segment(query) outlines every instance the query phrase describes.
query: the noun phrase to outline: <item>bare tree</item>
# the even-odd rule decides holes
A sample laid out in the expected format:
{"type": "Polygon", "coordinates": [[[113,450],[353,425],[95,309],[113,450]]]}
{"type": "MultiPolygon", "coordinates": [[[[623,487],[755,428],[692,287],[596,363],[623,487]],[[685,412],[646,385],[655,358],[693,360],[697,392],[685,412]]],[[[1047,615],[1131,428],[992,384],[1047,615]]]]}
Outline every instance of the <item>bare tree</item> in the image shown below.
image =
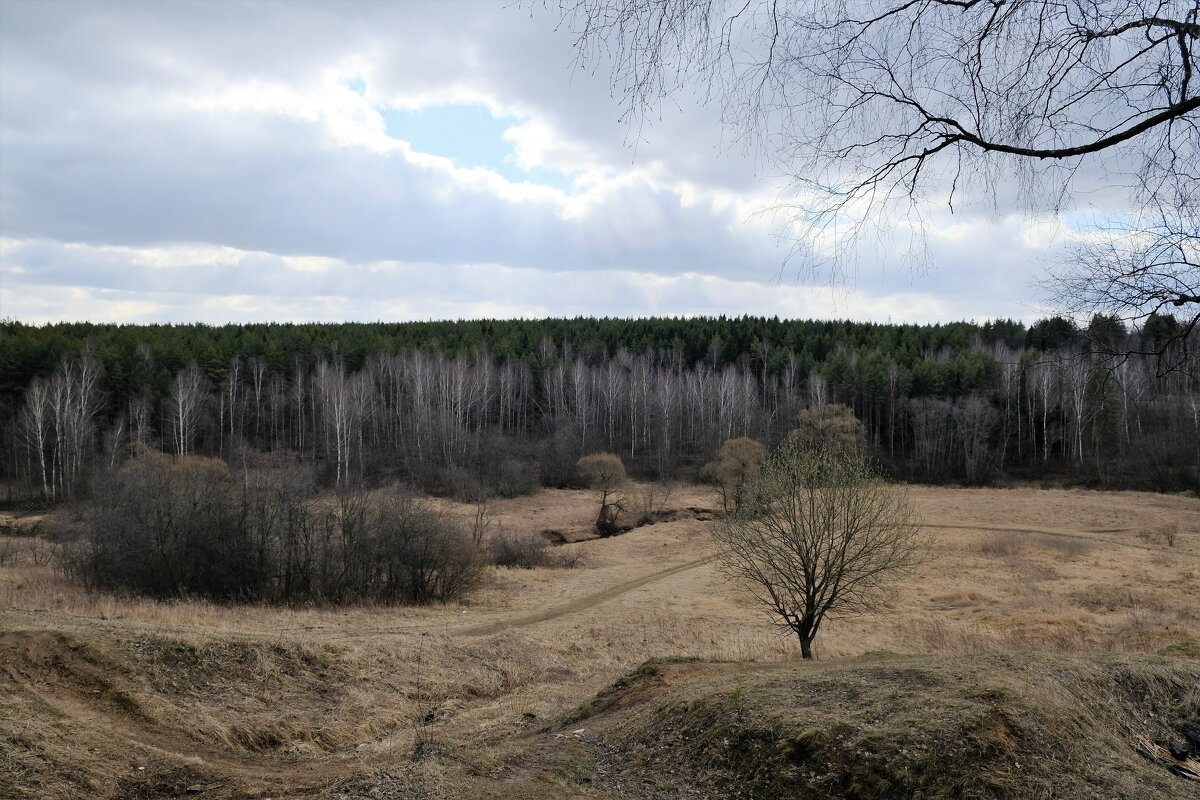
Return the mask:
{"type": "Polygon", "coordinates": [[[1200,5],[1193,0],[895,0],[559,0],[560,11],[575,37],[579,63],[586,68],[605,56],[613,60],[612,80],[635,136],[654,109],[689,85],[722,109],[724,122],[736,138],[770,164],[789,186],[777,206],[783,235],[836,276],[863,236],[872,231],[910,240],[909,254],[922,258],[926,222],[937,208],[959,209],[971,205],[1054,213],[1092,206],[1096,221],[1089,235],[1078,236],[1075,257],[1062,265],[1050,290],[1054,301],[1071,311],[1116,313],[1130,320],[1164,309],[1183,313],[1189,334],[1200,315],[1200,168],[1200,5]]]}
{"type": "Polygon", "coordinates": [[[327,453],[332,450],[335,467],[335,484],[340,487],[350,481],[351,457],[351,448],[355,438],[353,433],[358,416],[350,381],[347,377],[344,364],[340,360],[330,363],[323,359],[317,363],[316,376],[316,390],[320,397],[326,440],[327,453]]]}
{"type": "Polygon", "coordinates": [[[168,398],[167,415],[170,423],[173,448],[176,454],[180,456],[191,453],[199,430],[202,407],[208,395],[208,381],[194,362],[176,375],[171,384],[168,398]]]}
{"type": "MultiPolygon", "coordinates": [[[[231,360],[228,374],[221,400],[220,405],[222,415],[228,412],[228,436],[230,452],[232,453],[240,429],[238,413],[241,405],[242,388],[242,362],[240,356],[234,355],[231,360]]],[[[226,427],[222,419],[221,430],[224,439],[226,427]]]]}
{"type": "Polygon", "coordinates": [[[144,449],[149,446],[151,438],[151,422],[153,406],[153,400],[147,393],[143,392],[131,398],[127,410],[129,433],[128,439],[130,448],[129,456],[136,456],[144,449]]]}
{"type": "Polygon", "coordinates": [[[805,442],[816,445],[826,445],[862,449],[865,438],[865,428],[849,406],[835,404],[812,405],[797,414],[797,426],[791,435],[805,442]]]}
{"type": "Polygon", "coordinates": [[[952,418],[955,424],[961,453],[962,474],[967,482],[973,483],[984,479],[992,465],[993,455],[989,440],[999,415],[996,410],[989,402],[981,398],[972,396],[961,399],[954,404],[952,411],[952,418]]]}
{"type": "Polygon", "coordinates": [[[890,580],[916,563],[922,545],[909,503],[898,489],[885,485],[867,465],[855,448],[805,443],[800,437],[788,437],[764,462],[760,475],[750,483],[748,496],[736,512],[725,517],[717,529],[724,572],[747,585],[752,593],[770,609],[778,624],[796,634],[804,659],[812,658],[812,643],[827,616],[874,610],[890,580]]]}
{"type": "Polygon", "coordinates": [[[82,480],[85,462],[94,455],[95,421],[101,409],[102,403],[99,389],[102,372],[100,364],[89,345],[80,356],[66,355],[50,379],[43,398],[31,398],[45,403],[44,410],[48,410],[52,431],[53,454],[51,464],[50,495],[68,498],[74,495],[82,480]]]}
{"type": "MultiPolygon", "coordinates": [[[[1124,342],[1092,341],[1101,354],[1123,360],[1132,354],[1157,356],[1159,374],[1187,367],[1188,353],[1200,324],[1200,208],[1195,197],[1179,197],[1178,204],[1132,220],[1107,221],[1100,230],[1074,244],[1066,261],[1054,268],[1044,286],[1066,311],[1079,316],[1096,313],[1109,313],[1123,322],[1136,324],[1156,315],[1178,316],[1180,325],[1164,340],[1130,347],[1124,342]]],[[[1200,169],[1191,178],[1192,186],[1200,185],[1200,169]]]]}
{"type": "Polygon", "coordinates": [[[701,477],[715,484],[720,495],[723,509],[728,512],[736,509],[741,503],[748,482],[753,481],[759,475],[759,466],[766,452],[764,446],[756,440],[746,437],[727,440],[721,447],[716,459],[704,465],[700,473],[701,477]]]}
{"type": "Polygon", "coordinates": [[[576,467],[580,477],[586,485],[599,491],[600,507],[595,526],[597,532],[602,536],[613,536],[619,532],[618,521],[620,514],[625,511],[625,498],[622,490],[629,484],[625,468],[619,456],[612,453],[593,453],[580,458],[576,467]]]}
{"type": "Polygon", "coordinates": [[[41,377],[35,377],[26,389],[20,418],[21,422],[20,433],[25,444],[36,460],[44,499],[50,499],[52,495],[52,486],[50,482],[47,466],[52,427],[49,385],[41,377]]]}

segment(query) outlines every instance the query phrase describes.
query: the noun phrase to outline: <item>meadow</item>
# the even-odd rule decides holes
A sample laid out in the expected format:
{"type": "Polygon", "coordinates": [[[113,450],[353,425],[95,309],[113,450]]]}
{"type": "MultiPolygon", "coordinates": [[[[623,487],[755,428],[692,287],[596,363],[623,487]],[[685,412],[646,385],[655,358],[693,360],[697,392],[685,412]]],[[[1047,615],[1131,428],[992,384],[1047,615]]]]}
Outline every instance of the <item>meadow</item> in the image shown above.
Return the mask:
{"type": "MultiPolygon", "coordinates": [[[[654,491],[657,521],[608,539],[593,538],[594,492],[556,489],[491,503],[489,534],[553,538],[560,566],[491,569],[483,588],[449,605],[320,607],[227,606],[197,601],[165,602],[85,592],[56,571],[46,534],[61,520],[10,514],[0,523],[0,745],[0,797],[625,797],[726,796],[715,755],[711,779],[666,774],[635,731],[649,731],[675,707],[664,704],[648,717],[637,709],[692,680],[754,685],[754,675],[853,683],[904,662],[912,669],[977,672],[994,663],[1012,664],[1011,686],[1032,686],[1022,668],[1087,670],[1114,663],[1162,672],[1154,686],[1186,685],[1200,655],[1200,499],[1184,496],[1075,490],[907,487],[929,537],[928,558],[899,584],[879,613],[831,620],[816,642],[816,663],[801,664],[795,639],[779,633],[764,610],[717,569],[711,532],[721,504],[709,487],[638,485],[629,492],[635,504],[654,491]],[[632,758],[662,779],[634,786],[622,764],[632,758]],[[644,696],[619,695],[636,683],[644,696]]],[[[1108,733],[1149,771],[1155,766],[1137,753],[1139,735],[1151,743],[1165,735],[1120,724],[1108,733]]],[[[1128,784],[1132,796],[1161,780],[1168,793],[1196,786],[1162,768],[1128,784]]],[[[1196,688],[1164,693],[1163,702],[1185,716],[1200,706],[1196,688]]],[[[470,520],[476,508],[441,499],[450,511],[470,520]]],[[[1058,793],[1073,797],[1070,781],[1058,793]]]]}

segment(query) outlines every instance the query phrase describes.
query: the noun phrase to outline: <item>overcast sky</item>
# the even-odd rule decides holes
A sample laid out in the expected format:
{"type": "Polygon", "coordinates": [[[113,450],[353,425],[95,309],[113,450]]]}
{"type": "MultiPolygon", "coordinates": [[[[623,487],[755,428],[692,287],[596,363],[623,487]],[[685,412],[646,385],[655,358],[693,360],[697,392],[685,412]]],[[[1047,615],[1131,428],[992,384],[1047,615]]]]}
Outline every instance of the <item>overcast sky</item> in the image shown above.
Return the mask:
{"type": "Polygon", "coordinates": [[[998,212],[931,215],[927,269],[916,273],[882,257],[889,246],[865,250],[849,283],[836,284],[785,265],[790,245],[776,240],[768,209],[776,196],[771,173],[730,143],[714,112],[683,97],[663,110],[633,149],[603,63],[593,71],[573,69],[573,41],[554,11],[506,3],[434,3],[34,2],[0,0],[0,317],[29,321],[324,321],[604,315],[613,316],[751,314],[924,322],[1005,317],[1032,319],[1041,311],[1030,283],[1055,245],[1044,221],[998,212]]]}

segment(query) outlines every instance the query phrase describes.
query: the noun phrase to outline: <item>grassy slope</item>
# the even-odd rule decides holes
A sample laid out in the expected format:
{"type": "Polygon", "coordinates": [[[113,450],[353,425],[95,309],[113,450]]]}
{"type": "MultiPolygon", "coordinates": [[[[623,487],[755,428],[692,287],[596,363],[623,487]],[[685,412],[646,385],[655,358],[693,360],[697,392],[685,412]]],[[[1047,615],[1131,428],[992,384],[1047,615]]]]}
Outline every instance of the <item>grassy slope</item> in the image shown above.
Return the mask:
{"type": "Polygon", "coordinates": [[[200,648],[154,635],[107,648],[59,634],[27,632],[0,636],[11,692],[0,692],[0,714],[12,724],[0,744],[0,765],[14,783],[0,782],[0,796],[201,797],[431,797],[982,798],[1196,797],[1199,786],[1142,757],[1136,750],[1139,735],[1155,742],[1179,741],[1182,722],[1200,719],[1200,660],[1186,654],[1090,655],[869,656],[828,664],[753,665],[691,661],[647,663],[550,728],[471,744],[431,739],[419,760],[407,748],[369,754],[351,744],[383,733],[359,727],[404,727],[401,708],[348,709],[347,680],[361,654],[264,644],[213,642],[200,648]],[[195,696],[216,683],[222,689],[221,706],[236,707],[265,685],[276,700],[299,711],[270,730],[219,724],[199,711],[195,696]]]}
{"type": "Polygon", "coordinates": [[[840,798],[988,798],[1197,797],[1200,786],[1137,754],[1135,737],[1185,742],[1178,730],[1184,721],[1200,719],[1200,661],[1173,655],[1139,656],[1014,654],[946,657],[871,656],[830,665],[738,666],[649,663],[602,695],[571,722],[611,764],[620,765],[609,782],[636,797],[840,798]]]}

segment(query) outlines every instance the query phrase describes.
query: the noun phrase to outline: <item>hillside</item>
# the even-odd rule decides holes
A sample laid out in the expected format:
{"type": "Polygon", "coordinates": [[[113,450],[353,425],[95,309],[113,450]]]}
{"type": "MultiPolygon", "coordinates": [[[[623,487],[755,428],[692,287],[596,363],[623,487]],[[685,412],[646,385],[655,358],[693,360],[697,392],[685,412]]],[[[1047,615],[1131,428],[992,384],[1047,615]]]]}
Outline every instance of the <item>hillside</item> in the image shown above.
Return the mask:
{"type": "Polygon", "coordinates": [[[508,734],[467,745],[417,723],[417,743],[409,754],[353,742],[401,733],[412,723],[396,706],[356,704],[347,715],[353,660],[335,650],[233,640],[197,647],[163,636],[142,636],[125,643],[140,661],[80,638],[40,630],[0,633],[0,656],[11,688],[2,704],[7,729],[0,759],[9,778],[5,796],[71,797],[83,788],[108,797],[432,797],[759,798],[994,798],[1194,798],[1200,776],[1199,750],[1183,733],[1185,723],[1200,721],[1200,660],[1177,654],[1080,656],[1027,653],[924,657],[873,655],[833,664],[767,666],[674,659],[647,662],[576,710],[531,733],[508,734]],[[204,691],[218,691],[228,714],[265,688],[282,711],[272,726],[222,725],[203,714],[186,713],[204,691]],[[1172,743],[1190,748],[1191,758],[1175,761],[1165,750],[1172,743]],[[321,715],[337,721],[316,727],[321,715]]]}

